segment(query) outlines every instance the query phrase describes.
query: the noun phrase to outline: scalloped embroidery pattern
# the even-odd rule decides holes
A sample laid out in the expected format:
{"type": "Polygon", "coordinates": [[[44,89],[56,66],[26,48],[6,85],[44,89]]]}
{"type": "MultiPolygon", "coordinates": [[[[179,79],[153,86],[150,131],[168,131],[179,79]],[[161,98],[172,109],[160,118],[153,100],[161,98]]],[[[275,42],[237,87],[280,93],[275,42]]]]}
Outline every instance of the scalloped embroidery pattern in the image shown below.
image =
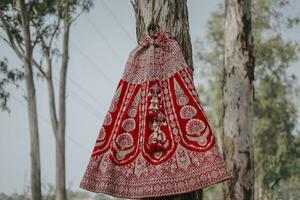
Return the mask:
{"type": "Polygon", "coordinates": [[[180,117],[183,119],[190,119],[194,117],[197,113],[197,111],[193,106],[189,105],[187,105],[183,106],[180,110],[180,117]]]}
{"type": "Polygon", "coordinates": [[[226,167],[202,108],[186,63],[177,42],[171,39],[166,41],[170,48],[170,52],[165,52],[161,47],[144,49],[137,57],[135,53],[141,49],[140,45],[131,52],[121,79],[123,81],[117,89],[108,112],[105,117],[103,125],[99,131],[92,154],[90,158],[85,172],[79,187],[97,193],[103,193],[117,197],[126,198],[139,198],[156,197],[186,193],[197,190],[228,179],[232,177],[226,167]],[[149,63],[149,53],[154,56],[154,63],[149,63]]]}

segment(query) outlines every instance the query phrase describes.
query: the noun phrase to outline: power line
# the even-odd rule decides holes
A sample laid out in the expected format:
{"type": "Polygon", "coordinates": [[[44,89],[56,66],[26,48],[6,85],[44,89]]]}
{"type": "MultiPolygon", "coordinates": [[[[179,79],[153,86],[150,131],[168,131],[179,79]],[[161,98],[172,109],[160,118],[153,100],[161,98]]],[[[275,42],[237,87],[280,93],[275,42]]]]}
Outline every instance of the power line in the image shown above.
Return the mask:
{"type": "MultiPolygon", "coordinates": [[[[67,89],[70,90],[73,94],[74,95],[76,96],[75,101],[90,114],[94,116],[98,121],[99,117],[98,113],[95,113],[94,109],[95,110],[96,110],[93,106],[78,94],[73,90],[70,88],[67,89]]],[[[53,77],[56,81],[57,83],[57,87],[60,88],[61,88],[61,87],[58,82],[59,82],[57,77],[53,75],[53,77]]],[[[22,87],[21,88],[24,90],[22,87]]],[[[102,114],[103,116],[103,111],[102,114]]]]}
{"type": "Polygon", "coordinates": [[[67,77],[67,79],[82,91],[93,100],[94,100],[94,102],[98,104],[99,103],[100,103],[101,107],[104,108],[107,106],[102,103],[97,101],[99,100],[98,99],[92,95],[82,87],[81,87],[79,83],[76,82],[76,81],[69,77],[67,77]]]}
{"type": "Polygon", "coordinates": [[[99,1],[102,3],[102,4],[110,14],[113,18],[114,20],[124,32],[127,36],[132,42],[136,42],[135,41],[123,25],[118,19],[107,4],[106,3],[104,0],[99,1]]]}
{"type": "Polygon", "coordinates": [[[93,21],[87,16],[86,15],[87,20],[90,25],[95,31],[104,42],[106,45],[112,52],[115,56],[115,57],[121,61],[122,61],[121,57],[118,53],[108,41],[108,40],[101,30],[97,27],[93,21]]]}
{"type": "MultiPolygon", "coordinates": [[[[99,119],[99,117],[97,113],[96,114],[92,108],[93,106],[90,104],[74,91],[69,88],[69,91],[70,89],[72,93],[73,91],[73,95],[77,96],[76,101],[78,98],[81,102],[80,104],[78,101],[78,103],[97,119],[99,119]],[[83,103],[85,104],[82,104],[83,103]]],[[[47,123],[51,126],[50,122],[44,117],[42,115],[38,114],[38,115],[42,120],[43,121],[47,123]]],[[[19,103],[24,106],[26,106],[25,104],[14,96],[10,94],[10,96],[11,96],[19,103]]],[[[70,137],[66,135],[66,136],[70,138],[70,140],[73,140],[73,144],[74,143],[77,141],[75,140],[70,137]]],[[[56,79],[58,82],[58,78],[53,75],[54,79],[56,79]]],[[[58,83],[58,87],[62,87],[59,85],[58,83]]],[[[77,142],[79,145],[80,143],[77,142]]]]}
{"type": "MultiPolygon", "coordinates": [[[[86,147],[71,137],[66,134],[66,137],[72,142],[77,145],[84,150],[88,152],[90,152],[89,148],[86,147]]],[[[51,127],[52,127],[50,121],[45,117],[40,114],[38,114],[38,116],[43,122],[51,127]]],[[[24,107],[26,107],[26,105],[20,100],[13,95],[10,94],[11,97],[21,105],[24,107]]]]}
{"type": "Polygon", "coordinates": [[[93,107],[86,101],[81,97],[78,95],[74,93],[72,94],[76,96],[77,96],[78,100],[82,102],[85,106],[84,106],[87,111],[91,114],[98,120],[99,120],[99,115],[95,112],[93,107]]]}
{"type": "Polygon", "coordinates": [[[97,64],[93,62],[91,58],[84,53],[77,45],[70,40],[70,43],[78,50],[82,57],[83,57],[91,64],[91,68],[92,66],[100,75],[101,73],[101,76],[105,78],[109,83],[113,84],[113,82],[103,71],[96,67],[97,65],[97,64]]]}
{"type": "MultiPolygon", "coordinates": [[[[73,84],[80,90],[86,94],[88,96],[98,105],[100,103],[101,106],[104,110],[106,107],[106,105],[105,105],[101,102],[98,102],[98,99],[87,91],[77,82],[73,79],[70,77],[68,76],[66,77],[68,81],[69,81],[73,84]]],[[[75,91],[70,88],[67,89],[74,93],[76,93],[75,91]]],[[[57,77],[53,75],[53,76],[56,80],[56,81],[60,82],[59,81],[57,77]]],[[[79,95],[77,94],[77,96],[81,96],[79,95]]],[[[88,102],[86,103],[90,105],[88,102]]],[[[93,107],[92,105],[91,107],[93,107]]],[[[58,74],[58,71],[57,72],[58,74]]]]}
{"type": "MultiPolygon", "coordinates": [[[[72,45],[76,46],[79,51],[84,58],[87,58],[87,62],[88,60],[96,70],[111,83],[112,83],[111,79],[109,79],[109,77],[105,75],[105,73],[96,67],[94,67],[94,63],[91,62],[91,59],[90,59],[81,51],[79,47],[74,44],[72,45]]],[[[84,89],[78,83],[72,79],[68,77],[67,76],[68,81],[70,79],[71,82],[75,85],[88,96],[92,99],[98,104],[99,103],[96,98],[89,93],[84,89]]],[[[85,100],[69,88],[69,89],[72,92],[83,102],[90,107],[94,107],[85,100]]],[[[94,113],[94,112],[89,109],[88,111],[98,118],[98,115],[94,113]]],[[[101,105],[104,109],[105,105],[101,103],[101,105]]],[[[58,80],[55,76],[54,78],[56,78],[58,80]]]]}
{"type": "MultiPolygon", "coordinates": [[[[82,104],[78,103],[83,107],[87,110],[87,111],[98,119],[99,118],[98,114],[93,111],[97,109],[94,109],[92,105],[84,99],[73,90],[70,88],[67,89],[70,90],[73,94],[74,95],[78,97],[74,99],[79,100],[84,104],[82,104]]],[[[59,82],[58,79],[59,78],[57,78],[54,76],[53,76],[56,81],[59,82]]],[[[57,84],[59,88],[61,87],[58,82],[57,84]]]]}
{"type": "Polygon", "coordinates": [[[72,138],[70,136],[66,135],[68,139],[74,143],[75,144],[76,144],[86,151],[89,152],[90,152],[90,149],[89,149],[83,145],[72,138]]]}

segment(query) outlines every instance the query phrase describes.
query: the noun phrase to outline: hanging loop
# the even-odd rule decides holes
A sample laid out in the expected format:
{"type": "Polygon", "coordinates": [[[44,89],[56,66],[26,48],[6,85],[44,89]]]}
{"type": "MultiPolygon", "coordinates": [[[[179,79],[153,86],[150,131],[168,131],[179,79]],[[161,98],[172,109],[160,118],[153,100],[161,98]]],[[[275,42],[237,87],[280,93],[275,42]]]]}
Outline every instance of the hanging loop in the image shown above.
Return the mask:
{"type": "Polygon", "coordinates": [[[158,24],[151,22],[148,26],[147,30],[149,35],[150,34],[151,34],[159,32],[160,28],[158,24]]]}

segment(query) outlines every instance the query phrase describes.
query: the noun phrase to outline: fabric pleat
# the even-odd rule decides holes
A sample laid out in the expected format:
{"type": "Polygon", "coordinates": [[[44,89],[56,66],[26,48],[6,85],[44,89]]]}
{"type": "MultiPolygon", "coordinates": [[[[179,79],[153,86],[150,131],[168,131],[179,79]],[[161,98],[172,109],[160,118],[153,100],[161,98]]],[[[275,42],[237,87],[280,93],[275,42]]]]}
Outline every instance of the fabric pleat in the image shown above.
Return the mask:
{"type": "Polygon", "coordinates": [[[187,65],[178,42],[167,32],[158,32],[147,36],[131,51],[123,72],[113,96],[110,106],[101,125],[88,163],[80,184],[80,188],[97,193],[103,193],[118,197],[135,199],[173,195],[187,193],[227,180],[231,177],[217,145],[216,140],[202,106],[192,78],[192,74],[187,65]]]}

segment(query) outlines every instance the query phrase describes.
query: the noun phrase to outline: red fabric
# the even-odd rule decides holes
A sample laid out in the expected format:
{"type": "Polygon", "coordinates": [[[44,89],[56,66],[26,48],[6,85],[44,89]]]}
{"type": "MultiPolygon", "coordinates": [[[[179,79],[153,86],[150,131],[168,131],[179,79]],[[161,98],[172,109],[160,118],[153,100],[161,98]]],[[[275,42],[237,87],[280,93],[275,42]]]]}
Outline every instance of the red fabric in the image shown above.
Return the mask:
{"type": "Polygon", "coordinates": [[[101,126],[86,170],[80,184],[81,188],[98,193],[105,193],[113,196],[127,198],[139,198],[165,196],[186,193],[229,179],[230,175],[226,168],[220,152],[216,144],[215,139],[202,107],[192,79],[191,73],[187,66],[178,43],[169,33],[160,32],[150,36],[146,36],[130,54],[123,73],[117,87],[109,109],[101,126]]]}

